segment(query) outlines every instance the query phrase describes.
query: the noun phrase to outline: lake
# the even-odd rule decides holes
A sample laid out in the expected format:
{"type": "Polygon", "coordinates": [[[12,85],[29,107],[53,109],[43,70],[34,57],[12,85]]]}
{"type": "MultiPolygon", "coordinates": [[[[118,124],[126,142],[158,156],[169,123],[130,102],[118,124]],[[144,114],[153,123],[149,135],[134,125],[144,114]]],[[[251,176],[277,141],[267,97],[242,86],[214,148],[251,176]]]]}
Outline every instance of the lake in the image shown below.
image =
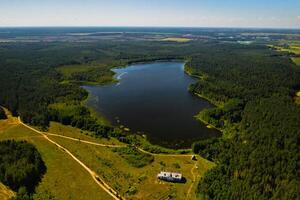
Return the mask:
{"type": "Polygon", "coordinates": [[[185,148],[190,147],[191,143],[197,139],[207,138],[219,135],[218,131],[208,128],[203,124],[196,120],[194,117],[198,112],[206,108],[213,107],[210,103],[205,100],[195,96],[188,92],[188,86],[197,80],[184,73],[184,63],[180,62],[155,62],[143,64],[134,64],[124,68],[117,68],[112,70],[116,73],[115,77],[120,81],[118,83],[101,86],[86,86],[82,87],[91,92],[91,96],[86,103],[100,113],[114,125],[127,127],[132,131],[147,135],[148,140],[153,143],[172,148],[185,148]]]}

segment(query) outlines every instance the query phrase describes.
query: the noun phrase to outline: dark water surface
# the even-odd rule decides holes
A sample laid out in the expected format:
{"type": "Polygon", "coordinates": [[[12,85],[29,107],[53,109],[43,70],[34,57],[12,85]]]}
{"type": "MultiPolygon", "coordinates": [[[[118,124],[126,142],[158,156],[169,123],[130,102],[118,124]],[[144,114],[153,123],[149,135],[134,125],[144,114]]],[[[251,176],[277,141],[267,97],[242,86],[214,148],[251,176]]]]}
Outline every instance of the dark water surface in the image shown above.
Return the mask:
{"type": "Polygon", "coordinates": [[[211,106],[208,102],[189,93],[188,86],[195,81],[194,79],[184,73],[183,68],[184,64],[181,62],[156,62],[145,64],[135,64],[128,67],[113,70],[119,80],[119,83],[102,86],[83,86],[92,94],[88,101],[88,105],[100,112],[115,125],[123,125],[133,131],[144,133],[152,143],[174,148],[181,148],[190,147],[191,143],[196,139],[208,138],[220,134],[215,130],[209,129],[194,118],[197,113],[203,109],[211,106]]]}

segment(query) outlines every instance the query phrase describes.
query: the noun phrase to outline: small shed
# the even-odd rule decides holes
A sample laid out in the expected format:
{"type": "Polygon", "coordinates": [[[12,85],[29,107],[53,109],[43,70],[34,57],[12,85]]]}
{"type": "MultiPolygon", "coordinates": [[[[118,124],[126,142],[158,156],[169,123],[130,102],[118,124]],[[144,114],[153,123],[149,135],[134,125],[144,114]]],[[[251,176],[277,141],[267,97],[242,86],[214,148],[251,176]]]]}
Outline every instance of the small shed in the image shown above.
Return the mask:
{"type": "Polygon", "coordinates": [[[196,161],[197,160],[196,155],[192,155],[191,158],[191,160],[195,160],[196,161]]]}

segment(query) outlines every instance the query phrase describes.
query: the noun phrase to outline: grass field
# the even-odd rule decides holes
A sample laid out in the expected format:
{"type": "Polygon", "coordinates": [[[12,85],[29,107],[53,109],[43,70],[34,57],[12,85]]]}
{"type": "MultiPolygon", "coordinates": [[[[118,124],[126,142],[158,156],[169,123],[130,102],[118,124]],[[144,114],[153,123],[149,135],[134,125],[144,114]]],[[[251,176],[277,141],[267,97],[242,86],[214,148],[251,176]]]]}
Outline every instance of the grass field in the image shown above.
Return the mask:
{"type": "Polygon", "coordinates": [[[7,200],[15,196],[15,193],[7,187],[0,182],[0,199],[3,200],[7,200]]]}
{"type": "Polygon", "coordinates": [[[300,105],[300,91],[298,91],[295,96],[294,99],[296,104],[300,105]]]}
{"type": "MultiPolygon", "coordinates": [[[[299,56],[300,56],[300,43],[292,42],[290,42],[286,41],[286,42],[288,45],[288,47],[279,46],[269,45],[269,47],[274,48],[279,51],[283,51],[293,53],[299,56]]],[[[291,57],[292,60],[295,64],[300,66],[300,57],[291,57]]]]}
{"type": "MultiPolygon", "coordinates": [[[[205,172],[214,166],[214,163],[208,161],[198,156],[198,161],[192,161],[190,155],[154,155],[148,156],[138,150],[133,151],[129,150],[116,151],[117,148],[104,147],[83,143],[80,140],[84,140],[105,144],[109,144],[120,145],[121,143],[114,139],[93,138],[86,131],[52,122],[49,129],[49,133],[81,139],[79,140],[74,140],[49,135],[49,138],[58,143],[67,149],[90,168],[103,178],[107,183],[127,199],[196,199],[195,192],[198,182],[205,172]],[[161,171],[172,171],[182,173],[186,180],[186,183],[170,183],[159,181],[155,176],[161,171]],[[143,165],[136,165],[139,159],[145,159],[143,165]]],[[[67,154],[38,134],[19,124],[11,117],[7,120],[0,120],[0,127],[5,127],[0,130],[0,140],[10,139],[21,140],[25,140],[35,145],[44,160],[48,170],[37,188],[37,193],[49,192],[57,199],[111,199],[110,196],[97,186],[89,174],[67,154]]]]}
{"type": "Polygon", "coordinates": [[[162,41],[166,41],[179,42],[188,42],[192,40],[188,38],[174,37],[168,37],[163,39],[162,40],[162,41]]]}
{"type": "Polygon", "coordinates": [[[71,137],[80,139],[81,140],[87,140],[92,142],[96,142],[104,144],[116,145],[120,145],[124,143],[119,142],[117,139],[113,138],[105,139],[107,138],[98,138],[92,137],[92,133],[88,131],[86,131],[76,128],[70,126],[66,126],[56,122],[51,122],[49,127],[48,132],[55,134],[71,137]]]}
{"type": "Polygon", "coordinates": [[[288,47],[276,47],[277,49],[281,51],[285,51],[297,54],[300,54],[300,46],[291,45],[288,47]]]}
{"type": "MultiPolygon", "coordinates": [[[[62,138],[54,137],[49,137],[68,149],[91,168],[95,171],[116,190],[128,199],[166,199],[169,197],[173,199],[186,199],[187,193],[193,182],[193,175],[191,171],[196,163],[198,167],[195,171],[196,180],[198,181],[201,176],[214,165],[212,163],[201,158],[197,161],[193,161],[191,160],[190,156],[154,156],[153,162],[143,167],[135,167],[124,158],[112,149],[111,148],[94,146],[74,141],[66,140],[62,138]],[[186,179],[186,183],[169,183],[158,181],[156,177],[157,173],[164,171],[174,171],[182,173],[186,179]]],[[[196,184],[193,184],[190,194],[191,194],[190,199],[194,199],[195,190],[196,184]]]]}
{"type": "Polygon", "coordinates": [[[293,57],[292,60],[295,64],[300,66],[300,57],[293,57]]]}
{"type": "MultiPolygon", "coordinates": [[[[24,127],[20,125],[14,125],[9,127],[5,130],[0,131],[0,140],[10,139],[21,140],[25,140],[35,145],[38,150],[41,154],[44,161],[47,167],[46,173],[41,182],[37,188],[37,193],[47,191],[51,193],[56,199],[64,200],[71,199],[80,199],[84,200],[95,199],[112,199],[109,195],[98,187],[87,172],[77,163],[73,160],[64,152],[58,149],[55,145],[51,144],[39,135],[24,127]]],[[[4,123],[2,119],[2,124],[4,123]]]]}

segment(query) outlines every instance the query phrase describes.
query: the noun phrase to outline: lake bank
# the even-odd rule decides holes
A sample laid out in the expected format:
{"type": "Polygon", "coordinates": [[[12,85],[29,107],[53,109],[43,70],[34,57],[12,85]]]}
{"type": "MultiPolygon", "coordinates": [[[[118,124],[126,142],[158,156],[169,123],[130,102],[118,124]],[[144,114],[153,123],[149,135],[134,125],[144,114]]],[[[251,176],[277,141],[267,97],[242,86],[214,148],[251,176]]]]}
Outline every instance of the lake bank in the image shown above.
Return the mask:
{"type": "Polygon", "coordinates": [[[184,72],[184,62],[173,62],[160,61],[135,64],[120,68],[114,68],[115,75],[114,79],[120,79],[118,83],[98,86],[82,86],[91,94],[86,103],[86,105],[99,113],[111,122],[111,124],[122,129],[126,128],[127,132],[133,132],[142,135],[147,135],[147,139],[152,143],[166,147],[177,148],[190,148],[190,145],[196,140],[212,137],[218,135],[218,131],[208,128],[203,124],[196,120],[194,116],[204,108],[208,108],[213,106],[207,101],[193,95],[188,90],[188,86],[196,81],[196,78],[191,77],[184,72]]]}

